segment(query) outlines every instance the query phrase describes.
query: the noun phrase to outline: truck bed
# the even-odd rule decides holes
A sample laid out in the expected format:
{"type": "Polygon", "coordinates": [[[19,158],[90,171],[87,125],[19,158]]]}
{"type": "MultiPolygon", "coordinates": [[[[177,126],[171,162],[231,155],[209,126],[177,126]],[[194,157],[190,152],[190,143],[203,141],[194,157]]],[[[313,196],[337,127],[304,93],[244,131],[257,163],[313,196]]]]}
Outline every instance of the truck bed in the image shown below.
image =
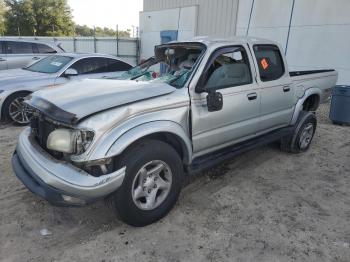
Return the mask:
{"type": "Polygon", "coordinates": [[[290,71],[291,79],[296,86],[298,91],[304,93],[304,91],[310,88],[315,87],[319,88],[322,92],[321,101],[322,102],[329,100],[331,93],[332,88],[335,86],[338,78],[338,72],[333,69],[327,69],[323,70],[319,70],[297,71],[290,71]]]}

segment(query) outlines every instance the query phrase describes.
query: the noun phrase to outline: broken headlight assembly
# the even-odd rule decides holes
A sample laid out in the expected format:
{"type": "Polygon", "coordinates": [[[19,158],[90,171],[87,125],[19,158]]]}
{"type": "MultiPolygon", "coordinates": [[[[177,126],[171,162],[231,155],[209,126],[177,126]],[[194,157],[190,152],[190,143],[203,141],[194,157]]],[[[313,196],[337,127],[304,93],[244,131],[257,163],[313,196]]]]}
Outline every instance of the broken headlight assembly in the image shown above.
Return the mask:
{"type": "Polygon", "coordinates": [[[81,154],[87,150],[93,139],[94,135],[95,134],[91,131],[60,128],[51,132],[48,137],[47,142],[47,148],[51,150],[69,154],[81,154]]]}

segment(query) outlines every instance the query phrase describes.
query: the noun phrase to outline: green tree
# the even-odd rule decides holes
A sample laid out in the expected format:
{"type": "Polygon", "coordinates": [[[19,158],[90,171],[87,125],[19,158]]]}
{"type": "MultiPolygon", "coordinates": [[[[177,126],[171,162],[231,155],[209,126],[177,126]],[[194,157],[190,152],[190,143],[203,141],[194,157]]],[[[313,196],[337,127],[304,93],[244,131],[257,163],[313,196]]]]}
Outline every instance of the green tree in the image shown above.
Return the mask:
{"type": "Polygon", "coordinates": [[[0,0],[0,35],[4,35],[5,29],[5,5],[3,1],[4,0],[0,0]]]}
{"type": "MultiPolygon", "coordinates": [[[[82,25],[76,25],[75,30],[76,35],[79,36],[84,36],[89,37],[94,36],[94,34],[98,37],[116,37],[117,35],[117,31],[110,28],[104,27],[105,28],[97,27],[96,26],[95,30],[85,25],[81,26],[82,25]]],[[[128,31],[119,31],[119,37],[130,37],[130,32],[128,31]]]]}
{"type": "Polygon", "coordinates": [[[7,7],[7,11],[5,14],[5,31],[7,35],[33,35],[35,26],[34,14],[32,8],[31,1],[24,1],[8,0],[4,0],[7,7]]]}
{"type": "Polygon", "coordinates": [[[85,25],[81,26],[82,25],[76,25],[75,28],[75,32],[77,36],[83,36],[87,37],[95,35],[94,34],[94,30],[85,25]]]}
{"type": "Polygon", "coordinates": [[[69,36],[74,34],[74,24],[72,20],[71,8],[68,5],[66,0],[5,0],[8,10],[5,15],[6,27],[6,34],[11,35],[16,35],[18,34],[28,36],[34,35],[41,36],[69,36]]]}
{"type": "Polygon", "coordinates": [[[42,36],[68,36],[73,35],[74,31],[74,24],[72,20],[72,16],[70,7],[68,5],[66,0],[32,0],[32,7],[34,11],[34,18],[36,22],[35,30],[37,35],[42,36]]]}

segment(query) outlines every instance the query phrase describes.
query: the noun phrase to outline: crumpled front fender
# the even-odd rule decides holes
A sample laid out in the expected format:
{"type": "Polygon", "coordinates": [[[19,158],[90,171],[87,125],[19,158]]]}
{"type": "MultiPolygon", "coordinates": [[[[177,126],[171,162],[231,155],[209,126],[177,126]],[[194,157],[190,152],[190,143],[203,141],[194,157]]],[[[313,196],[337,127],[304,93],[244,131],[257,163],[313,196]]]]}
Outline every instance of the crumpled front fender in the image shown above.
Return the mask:
{"type": "Polygon", "coordinates": [[[189,164],[192,158],[192,145],[188,135],[182,127],[178,124],[174,122],[170,121],[154,121],[152,122],[146,123],[135,127],[125,133],[116,140],[107,152],[105,157],[108,158],[119,155],[129,146],[136,141],[142,138],[152,134],[161,133],[168,133],[174,135],[181,142],[182,150],[184,153],[183,159],[184,163],[189,164]]]}

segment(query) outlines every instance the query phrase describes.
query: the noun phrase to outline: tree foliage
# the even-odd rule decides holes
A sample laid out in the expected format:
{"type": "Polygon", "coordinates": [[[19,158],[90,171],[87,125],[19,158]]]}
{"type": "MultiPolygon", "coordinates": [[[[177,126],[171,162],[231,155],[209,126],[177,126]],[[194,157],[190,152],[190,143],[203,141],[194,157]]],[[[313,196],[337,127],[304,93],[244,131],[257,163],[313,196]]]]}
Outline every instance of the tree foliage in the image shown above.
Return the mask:
{"type": "MultiPolygon", "coordinates": [[[[85,25],[83,26],[74,24],[71,10],[66,0],[0,0],[0,35],[4,34],[9,35],[34,36],[71,36],[75,35],[80,36],[103,36],[116,37],[117,33],[116,30],[101,27],[91,28],[85,25]]],[[[125,31],[118,31],[119,37],[130,37],[130,30],[125,31]]]]}
{"type": "Polygon", "coordinates": [[[8,9],[5,15],[6,27],[6,34],[11,35],[16,35],[18,34],[26,36],[36,35],[39,36],[58,36],[67,35],[65,36],[73,35],[74,31],[74,24],[72,20],[71,8],[68,5],[66,0],[5,0],[8,9]]]}
{"type": "MultiPolygon", "coordinates": [[[[98,37],[104,36],[109,37],[116,37],[117,35],[117,31],[106,27],[103,28],[99,27],[93,28],[91,28],[85,25],[81,26],[82,25],[76,25],[75,31],[77,36],[94,36],[94,35],[98,37]]],[[[130,31],[119,31],[118,29],[118,36],[121,37],[130,37],[130,31]]]]}
{"type": "Polygon", "coordinates": [[[0,35],[4,35],[5,31],[5,19],[4,14],[5,16],[5,5],[3,0],[0,0],[0,35]]]}

